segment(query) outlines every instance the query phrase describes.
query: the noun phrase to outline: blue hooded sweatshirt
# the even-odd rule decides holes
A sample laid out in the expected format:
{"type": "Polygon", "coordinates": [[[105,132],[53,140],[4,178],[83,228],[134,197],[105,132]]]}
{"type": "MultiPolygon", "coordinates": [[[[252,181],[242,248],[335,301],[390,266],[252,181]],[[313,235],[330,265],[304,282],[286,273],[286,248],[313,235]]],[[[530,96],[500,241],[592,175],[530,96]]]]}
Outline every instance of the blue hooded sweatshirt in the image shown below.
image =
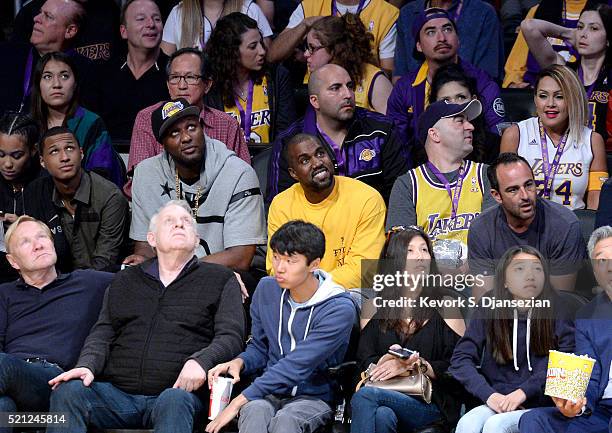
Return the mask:
{"type": "Polygon", "coordinates": [[[314,274],[320,281],[318,290],[308,301],[297,306],[290,299],[289,290],[281,288],[273,277],[266,277],[261,280],[254,294],[250,310],[252,321],[252,337],[245,351],[238,356],[244,361],[243,375],[249,375],[265,370],[252,384],[243,391],[243,395],[249,400],[261,399],[270,394],[289,397],[302,395],[319,399],[329,403],[333,402],[334,398],[332,385],[326,374],[327,368],[337,365],[343,362],[349,341],[351,330],[357,319],[357,310],[349,294],[340,286],[333,282],[332,276],[318,269],[314,274]]]}
{"type": "MultiPolygon", "coordinates": [[[[530,314],[523,315],[514,310],[512,345],[513,360],[503,365],[498,364],[492,354],[491,348],[486,345],[486,329],[488,320],[484,318],[484,309],[479,308],[470,323],[465,334],[457,344],[452,357],[449,372],[464,386],[467,391],[485,403],[494,392],[506,395],[520,388],[528,396],[523,406],[527,408],[549,406],[552,402],[549,397],[544,396],[548,359],[548,355],[539,356],[531,352],[530,335],[531,321],[530,314]]],[[[555,322],[554,332],[557,340],[557,350],[571,354],[574,349],[574,321],[558,318],[555,322]]]]}

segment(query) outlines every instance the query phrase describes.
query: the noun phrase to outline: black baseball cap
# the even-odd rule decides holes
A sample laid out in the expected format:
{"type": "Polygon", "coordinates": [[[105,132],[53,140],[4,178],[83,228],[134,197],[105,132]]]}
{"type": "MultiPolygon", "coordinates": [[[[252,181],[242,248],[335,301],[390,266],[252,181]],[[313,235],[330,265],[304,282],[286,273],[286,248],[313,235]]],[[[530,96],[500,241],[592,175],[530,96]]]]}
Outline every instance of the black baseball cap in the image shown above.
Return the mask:
{"type": "Polygon", "coordinates": [[[461,114],[465,115],[468,121],[471,121],[482,113],[482,107],[480,101],[477,99],[473,99],[465,104],[449,104],[442,100],[430,104],[425,111],[419,116],[417,127],[418,138],[421,144],[425,144],[429,129],[433,127],[440,119],[453,117],[461,114]]]}
{"type": "Polygon", "coordinates": [[[439,18],[447,18],[451,23],[456,31],[456,25],[446,9],[438,8],[433,7],[433,8],[424,9],[418,13],[413,22],[411,30],[415,42],[419,42],[419,37],[420,31],[427,22],[439,18]]]}
{"type": "Polygon", "coordinates": [[[194,116],[199,118],[200,110],[197,106],[190,104],[185,98],[180,98],[178,99],[164,102],[151,114],[152,129],[156,139],[160,144],[167,129],[180,119],[189,116],[194,116]]]}

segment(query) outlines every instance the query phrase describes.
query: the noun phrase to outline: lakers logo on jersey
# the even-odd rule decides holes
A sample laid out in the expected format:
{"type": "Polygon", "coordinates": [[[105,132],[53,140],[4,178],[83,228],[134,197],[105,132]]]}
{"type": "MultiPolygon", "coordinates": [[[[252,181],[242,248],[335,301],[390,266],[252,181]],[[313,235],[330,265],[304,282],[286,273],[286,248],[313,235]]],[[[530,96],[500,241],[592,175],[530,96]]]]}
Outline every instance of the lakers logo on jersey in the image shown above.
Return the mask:
{"type": "Polygon", "coordinates": [[[376,155],[376,152],[372,149],[365,149],[363,150],[362,150],[359,156],[359,160],[367,162],[371,161],[376,155]]]}
{"type": "MultiPolygon", "coordinates": [[[[483,202],[482,181],[483,164],[465,161],[466,176],[462,185],[455,217],[451,219],[452,207],[452,201],[444,185],[426,170],[425,164],[410,171],[411,180],[414,186],[414,194],[417,222],[428,233],[432,240],[444,239],[460,240],[463,244],[467,244],[467,233],[472,222],[481,211],[483,202]]],[[[452,181],[450,186],[453,191],[456,186],[456,181],[452,181]]]]}

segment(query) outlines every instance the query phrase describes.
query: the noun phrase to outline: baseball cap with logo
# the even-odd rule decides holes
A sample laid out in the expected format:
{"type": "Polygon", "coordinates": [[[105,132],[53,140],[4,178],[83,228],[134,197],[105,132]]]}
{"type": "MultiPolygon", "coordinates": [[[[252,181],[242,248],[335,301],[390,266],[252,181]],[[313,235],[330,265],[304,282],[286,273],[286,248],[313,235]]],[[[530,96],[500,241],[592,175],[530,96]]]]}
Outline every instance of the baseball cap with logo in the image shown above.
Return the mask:
{"type": "Polygon", "coordinates": [[[418,138],[421,144],[425,144],[429,129],[433,127],[440,119],[451,118],[463,114],[469,122],[480,115],[482,111],[480,100],[474,99],[464,104],[449,104],[442,100],[429,105],[427,109],[419,116],[417,127],[418,138]]]}
{"type": "Polygon", "coordinates": [[[174,100],[165,102],[152,113],[151,118],[153,132],[157,141],[161,143],[165,133],[175,122],[182,118],[189,116],[194,116],[199,117],[200,113],[200,109],[196,106],[192,105],[183,98],[181,98],[174,100]]]}
{"type": "Polygon", "coordinates": [[[427,22],[439,18],[447,18],[451,23],[456,30],[456,24],[446,10],[441,8],[437,8],[433,7],[433,8],[424,9],[417,15],[413,23],[412,28],[412,36],[417,43],[419,40],[419,35],[420,31],[427,22]]]}

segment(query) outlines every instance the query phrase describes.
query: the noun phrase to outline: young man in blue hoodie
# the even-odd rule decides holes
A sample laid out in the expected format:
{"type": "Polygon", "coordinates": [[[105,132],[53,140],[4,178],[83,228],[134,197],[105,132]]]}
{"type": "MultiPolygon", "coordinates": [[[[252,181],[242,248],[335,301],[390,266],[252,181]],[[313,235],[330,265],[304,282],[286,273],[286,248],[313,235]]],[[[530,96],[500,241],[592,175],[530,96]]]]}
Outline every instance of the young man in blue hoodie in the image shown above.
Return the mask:
{"type": "Polygon", "coordinates": [[[332,419],[333,386],[326,374],[327,368],[341,363],[346,352],[353,323],[357,320],[355,307],[348,293],[340,286],[334,283],[330,275],[317,268],[325,252],[325,235],[316,225],[300,221],[290,221],[279,228],[270,240],[274,276],[262,279],[255,292],[251,306],[252,338],[245,351],[232,361],[221,364],[209,371],[209,385],[220,375],[230,374],[234,384],[240,380],[240,375],[250,375],[263,370],[262,374],[227,406],[206,428],[206,432],[216,433],[240,413],[238,424],[240,433],[287,433],[317,430],[332,419]]]}

